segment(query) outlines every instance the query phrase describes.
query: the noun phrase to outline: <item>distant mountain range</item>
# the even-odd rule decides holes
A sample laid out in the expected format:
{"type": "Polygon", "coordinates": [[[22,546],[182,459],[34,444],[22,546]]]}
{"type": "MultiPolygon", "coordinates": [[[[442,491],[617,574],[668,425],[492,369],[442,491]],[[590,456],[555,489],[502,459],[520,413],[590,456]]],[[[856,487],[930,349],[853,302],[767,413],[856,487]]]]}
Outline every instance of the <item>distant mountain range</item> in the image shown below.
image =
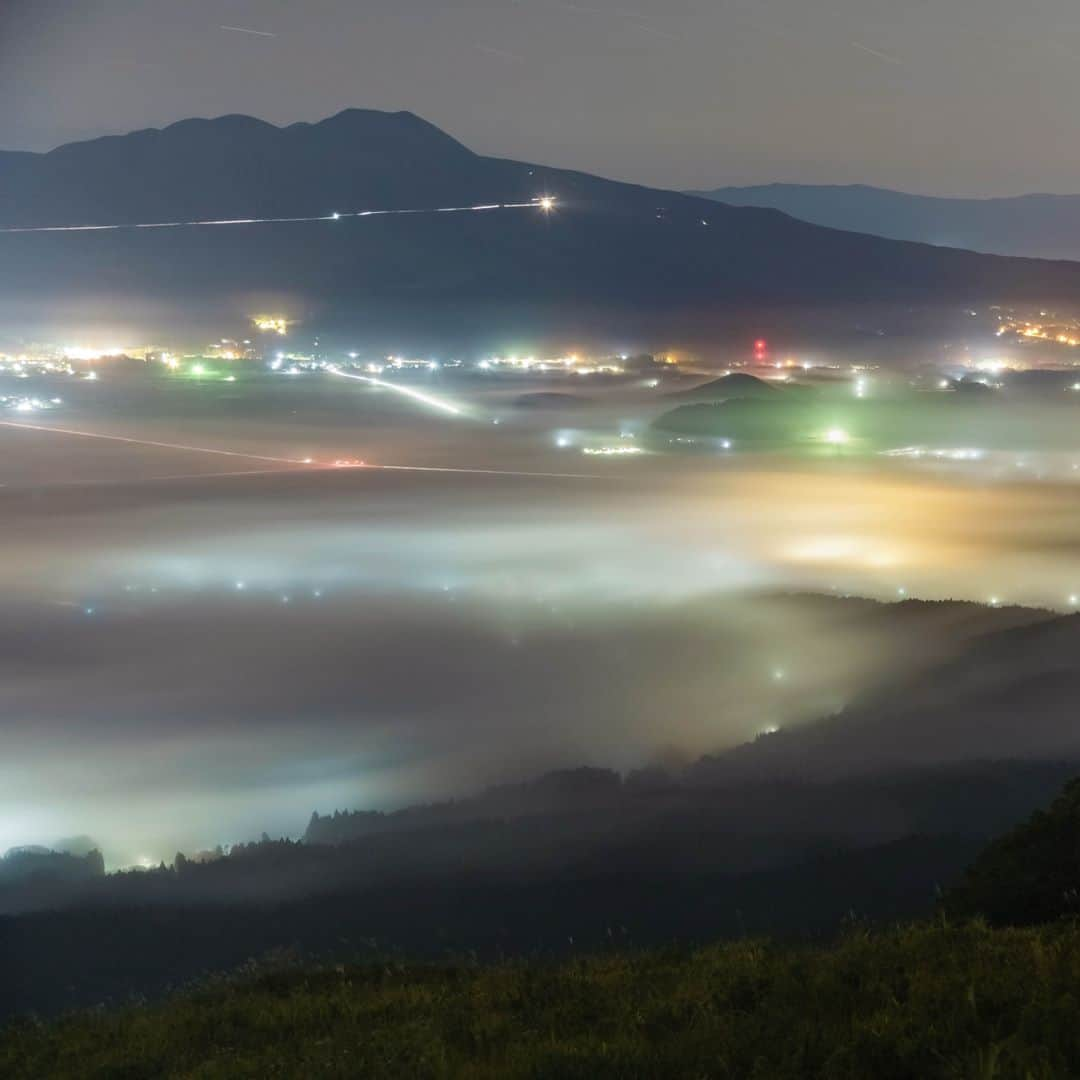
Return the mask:
{"type": "Polygon", "coordinates": [[[782,184],[725,188],[690,193],[733,206],[776,209],[809,223],[895,239],[1001,255],[1053,259],[1080,260],[1080,195],[1031,194],[1012,197],[979,199],[921,196],[864,185],[804,185],[782,184]]]}
{"type": "Polygon", "coordinates": [[[160,311],[240,316],[265,297],[286,299],[291,310],[328,328],[390,327],[468,336],[482,325],[528,330],[557,323],[564,334],[599,326],[640,336],[698,325],[709,329],[747,305],[946,304],[991,300],[1060,300],[1080,293],[1080,266],[1001,259],[824,229],[767,209],[742,208],[526,163],[479,156],[416,115],[351,109],[320,122],[278,127],[250,117],[228,116],[68,145],[44,154],[0,153],[0,226],[135,223],[199,219],[306,216],[370,208],[419,208],[525,201],[546,192],[559,198],[558,210],[549,216],[530,210],[354,219],[308,223],[108,232],[0,234],[0,318],[36,306],[50,313],[73,308],[125,319],[148,303],[160,311]]]}

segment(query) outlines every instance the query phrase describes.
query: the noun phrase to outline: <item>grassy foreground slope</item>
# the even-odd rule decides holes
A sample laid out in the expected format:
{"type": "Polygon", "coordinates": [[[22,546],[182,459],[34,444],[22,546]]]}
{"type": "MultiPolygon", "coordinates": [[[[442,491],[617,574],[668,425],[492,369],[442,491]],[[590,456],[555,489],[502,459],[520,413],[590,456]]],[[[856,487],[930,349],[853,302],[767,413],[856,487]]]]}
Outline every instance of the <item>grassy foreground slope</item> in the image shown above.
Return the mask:
{"type": "Polygon", "coordinates": [[[213,986],[151,1006],[80,1015],[44,1027],[23,1021],[0,1035],[0,1075],[6,1078],[91,1077],[568,1077],[898,1078],[1007,1077],[1046,1078],[1080,1075],[1080,930],[1069,922],[1033,929],[995,929],[978,922],[955,927],[940,922],[876,933],[853,932],[834,945],[816,948],[737,942],[692,951],[605,955],[548,965],[517,962],[485,967],[363,967],[316,971],[282,971],[213,986]]]}

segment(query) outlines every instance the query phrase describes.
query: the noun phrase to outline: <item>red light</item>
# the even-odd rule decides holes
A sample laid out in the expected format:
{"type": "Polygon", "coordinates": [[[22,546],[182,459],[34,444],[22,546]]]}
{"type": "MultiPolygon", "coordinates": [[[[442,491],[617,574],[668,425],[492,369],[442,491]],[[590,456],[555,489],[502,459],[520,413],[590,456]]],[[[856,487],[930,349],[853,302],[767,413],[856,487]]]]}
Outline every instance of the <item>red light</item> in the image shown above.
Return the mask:
{"type": "Polygon", "coordinates": [[[754,347],[756,351],[761,352],[765,351],[767,347],[767,342],[763,339],[759,339],[754,342],[754,347]]]}

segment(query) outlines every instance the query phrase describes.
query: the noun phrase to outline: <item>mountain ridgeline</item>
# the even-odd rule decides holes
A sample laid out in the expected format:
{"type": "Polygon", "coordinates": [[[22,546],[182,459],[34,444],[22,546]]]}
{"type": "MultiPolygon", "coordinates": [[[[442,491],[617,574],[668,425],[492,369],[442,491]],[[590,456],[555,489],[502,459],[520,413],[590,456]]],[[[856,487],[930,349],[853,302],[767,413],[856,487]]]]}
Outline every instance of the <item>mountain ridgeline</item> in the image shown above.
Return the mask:
{"type": "Polygon", "coordinates": [[[812,224],[895,239],[1001,255],[1051,259],[1080,260],[1080,195],[1031,194],[1012,197],[974,199],[916,195],[864,185],[808,185],[779,183],[744,187],[725,187],[693,193],[731,206],[775,209],[812,224]]]}
{"type": "Polygon", "coordinates": [[[415,115],[351,109],[320,122],[278,127],[249,117],[228,116],[68,145],[44,154],[0,153],[0,225],[22,227],[328,215],[370,208],[427,208],[527,201],[547,192],[559,199],[556,213],[523,210],[379,217],[298,223],[117,231],[0,234],[0,286],[10,302],[75,308],[82,302],[129,318],[143,306],[242,317],[256,297],[284,298],[294,312],[328,329],[391,326],[468,336],[482,320],[516,329],[557,324],[566,332],[600,326],[655,336],[676,327],[716,328],[739,305],[842,305],[858,302],[946,304],[986,299],[1065,299],[1080,290],[1080,266],[993,258],[824,229],[767,209],[742,208],[557,169],[478,155],[415,115]]]}

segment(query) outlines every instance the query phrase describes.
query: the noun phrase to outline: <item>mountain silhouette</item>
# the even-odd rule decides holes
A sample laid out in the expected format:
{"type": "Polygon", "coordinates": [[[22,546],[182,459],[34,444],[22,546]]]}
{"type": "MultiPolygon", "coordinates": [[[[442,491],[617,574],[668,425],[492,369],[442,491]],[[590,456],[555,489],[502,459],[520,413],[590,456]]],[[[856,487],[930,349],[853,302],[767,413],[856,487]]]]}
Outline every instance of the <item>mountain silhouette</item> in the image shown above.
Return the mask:
{"type": "Polygon", "coordinates": [[[917,195],[865,185],[822,185],[770,184],[744,187],[729,187],[694,193],[734,206],[776,209],[810,223],[896,239],[1002,255],[1055,259],[1080,259],[1080,195],[1029,194],[1002,198],[954,198],[917,195]]]}
{"type": "Polygon", "coordinates": [[[768,209],[738,208],[574,172],[478,155],[412,113],[349,109],[323,121],[280,128],[248,116],[226,116],[68,145],[44,154],[0,154],[0,226],[21,227],[275,217],[320,217],[366,209],[414,209],[528,201],[550,193],[559,204],[550,216],[535,209],[377,217],[280,224],[93,232],[0,233],[0,290],[9,304],[64,305],[127,315],[152,304],[155,310],[240,318],[263,298],[284,299],[290,311],[331,331],[384,326],[467,336],[484,322],[528,330],[557,323],[565,332],[614,327],[629,336],[717,327],[730,312],[756,305],[923,304],[1067,297],[1080,288],[1080,266],[989,257],[821,228],[768,209]]]}

